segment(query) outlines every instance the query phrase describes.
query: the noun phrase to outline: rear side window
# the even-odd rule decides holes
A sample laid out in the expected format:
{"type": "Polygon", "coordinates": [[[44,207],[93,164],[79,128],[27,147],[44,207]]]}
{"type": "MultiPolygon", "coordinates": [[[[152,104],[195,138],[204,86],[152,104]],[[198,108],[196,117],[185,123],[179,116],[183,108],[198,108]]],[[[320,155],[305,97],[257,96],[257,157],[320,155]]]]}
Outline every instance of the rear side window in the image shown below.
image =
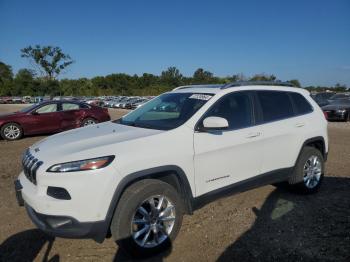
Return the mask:
{"type": "Polygon", "coordinates": [[[305,97],[298,93],[290,93],[292,99],[294,104],[295,110],[296,115],[300,115],[309,113],[313,111],[313,109],[309,102],[305,99],[305,97]]]}
{"type": "Polygon", "coordinates": [[[85,104],[80,104],[80,108],[83,109],[88,109],[91,107],[89,105],[85,104]]]}
{"type": "Polygon", "coordinates": [[[280,91],[257,91],[257,95],[261,106],[262,112],[263,122],[268,122],[280,120],[294,116],[292,104],[290,99],[288,93],[280,91]]]}
{"type": "Polygon", "coordinates": [[[62,103],[62,110],[64,111],[75,110],[79,109],[79,105],[78,104],[68,103],[62,103]]]}

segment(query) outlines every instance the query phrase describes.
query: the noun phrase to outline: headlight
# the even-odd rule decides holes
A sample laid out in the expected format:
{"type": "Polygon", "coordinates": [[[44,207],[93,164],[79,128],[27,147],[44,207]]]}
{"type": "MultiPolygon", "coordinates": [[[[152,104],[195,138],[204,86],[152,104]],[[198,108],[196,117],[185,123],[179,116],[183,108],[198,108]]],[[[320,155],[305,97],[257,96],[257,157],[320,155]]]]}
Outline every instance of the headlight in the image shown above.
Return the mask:
{"type": "Polygon", "coordinates": [[[104,156],[106,157],[102,157],[90,159],[76,161],[63,163],[59,164],[56,164],[50,167],[47,171],[48,172],[53,172],[57,173],[64,172],[72,172],[79,171],[94,170],[106,167],[107,166],[113,161],[115,157],[113,156],[104,156]]]}
{"type": "Polygon", "coordinates": [[[344,109],[340,109],[335,112],[339,113],[345,113],[347,111],[344,109]]]}

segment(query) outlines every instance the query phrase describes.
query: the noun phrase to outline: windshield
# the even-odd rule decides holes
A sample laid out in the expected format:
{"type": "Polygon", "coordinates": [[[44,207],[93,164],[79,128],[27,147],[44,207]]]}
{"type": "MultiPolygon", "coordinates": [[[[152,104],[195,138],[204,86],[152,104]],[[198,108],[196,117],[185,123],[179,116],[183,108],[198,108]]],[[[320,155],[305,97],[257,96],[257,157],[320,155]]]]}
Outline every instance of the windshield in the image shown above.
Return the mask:
{"type": "Polygon", "coordinates": [[[169,130],[177,127],[183,124],[205,104],[214,94],[192,93],[166,93],[150,101],[134,111],[114,122],[121,124],[153,129],[164,130],[169,130]]]}

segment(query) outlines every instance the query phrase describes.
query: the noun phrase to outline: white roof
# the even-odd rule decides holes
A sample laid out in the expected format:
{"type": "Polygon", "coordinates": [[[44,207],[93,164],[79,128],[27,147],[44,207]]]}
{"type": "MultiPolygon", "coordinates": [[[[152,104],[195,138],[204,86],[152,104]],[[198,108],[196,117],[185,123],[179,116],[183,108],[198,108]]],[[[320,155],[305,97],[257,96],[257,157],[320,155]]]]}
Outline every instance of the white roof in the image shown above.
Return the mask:
{"type": "Polygon", "coordinates": [[[225,88],[221,88],[225,86],[226,85],[193,85],[183,86],[176,88],[172,91],[170,92],[181,93],[208,93],[212,94],[225,93],[231,92],[234,90],[273,90],[288,91],[292,92],[305,93],[303,94],[309,93],[308,91],[302,88],[285,86],[281,86],[277,84],[275,85],[253,85],[255,84],[250,85],[234,86],[225,88]]]}

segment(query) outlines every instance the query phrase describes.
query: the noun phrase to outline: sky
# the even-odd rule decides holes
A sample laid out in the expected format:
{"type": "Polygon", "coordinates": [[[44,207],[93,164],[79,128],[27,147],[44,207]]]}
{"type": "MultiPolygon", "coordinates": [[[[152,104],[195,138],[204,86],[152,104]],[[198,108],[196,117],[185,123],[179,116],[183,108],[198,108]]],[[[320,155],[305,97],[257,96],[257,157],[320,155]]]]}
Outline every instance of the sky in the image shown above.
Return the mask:
{"type": "Polygon", "coordinates": [[[249,76],[257,73],[274,74],[281,80],[298,79],[304,85],[332,85],[339,83],[350,86],[350,0],[264,0],[225,1],[221,0],[182,1],[151,0],[147,1],[104,1],[34,0],[30,1],[8,0],[0,0],[0,61],[10,65],[15,72],[21,68],[30,67],[28,61],[20,56],[20,49],[29,45],[52,45],[60,47],[76,61],[61,78],[70,78],[91,77],[116,73],[141,74],[145,72],[159,74],[169,66],[176,66],[184,76],[190,76],[200,66],[218,76],[227,76],[239,73],[249,76]]]}

